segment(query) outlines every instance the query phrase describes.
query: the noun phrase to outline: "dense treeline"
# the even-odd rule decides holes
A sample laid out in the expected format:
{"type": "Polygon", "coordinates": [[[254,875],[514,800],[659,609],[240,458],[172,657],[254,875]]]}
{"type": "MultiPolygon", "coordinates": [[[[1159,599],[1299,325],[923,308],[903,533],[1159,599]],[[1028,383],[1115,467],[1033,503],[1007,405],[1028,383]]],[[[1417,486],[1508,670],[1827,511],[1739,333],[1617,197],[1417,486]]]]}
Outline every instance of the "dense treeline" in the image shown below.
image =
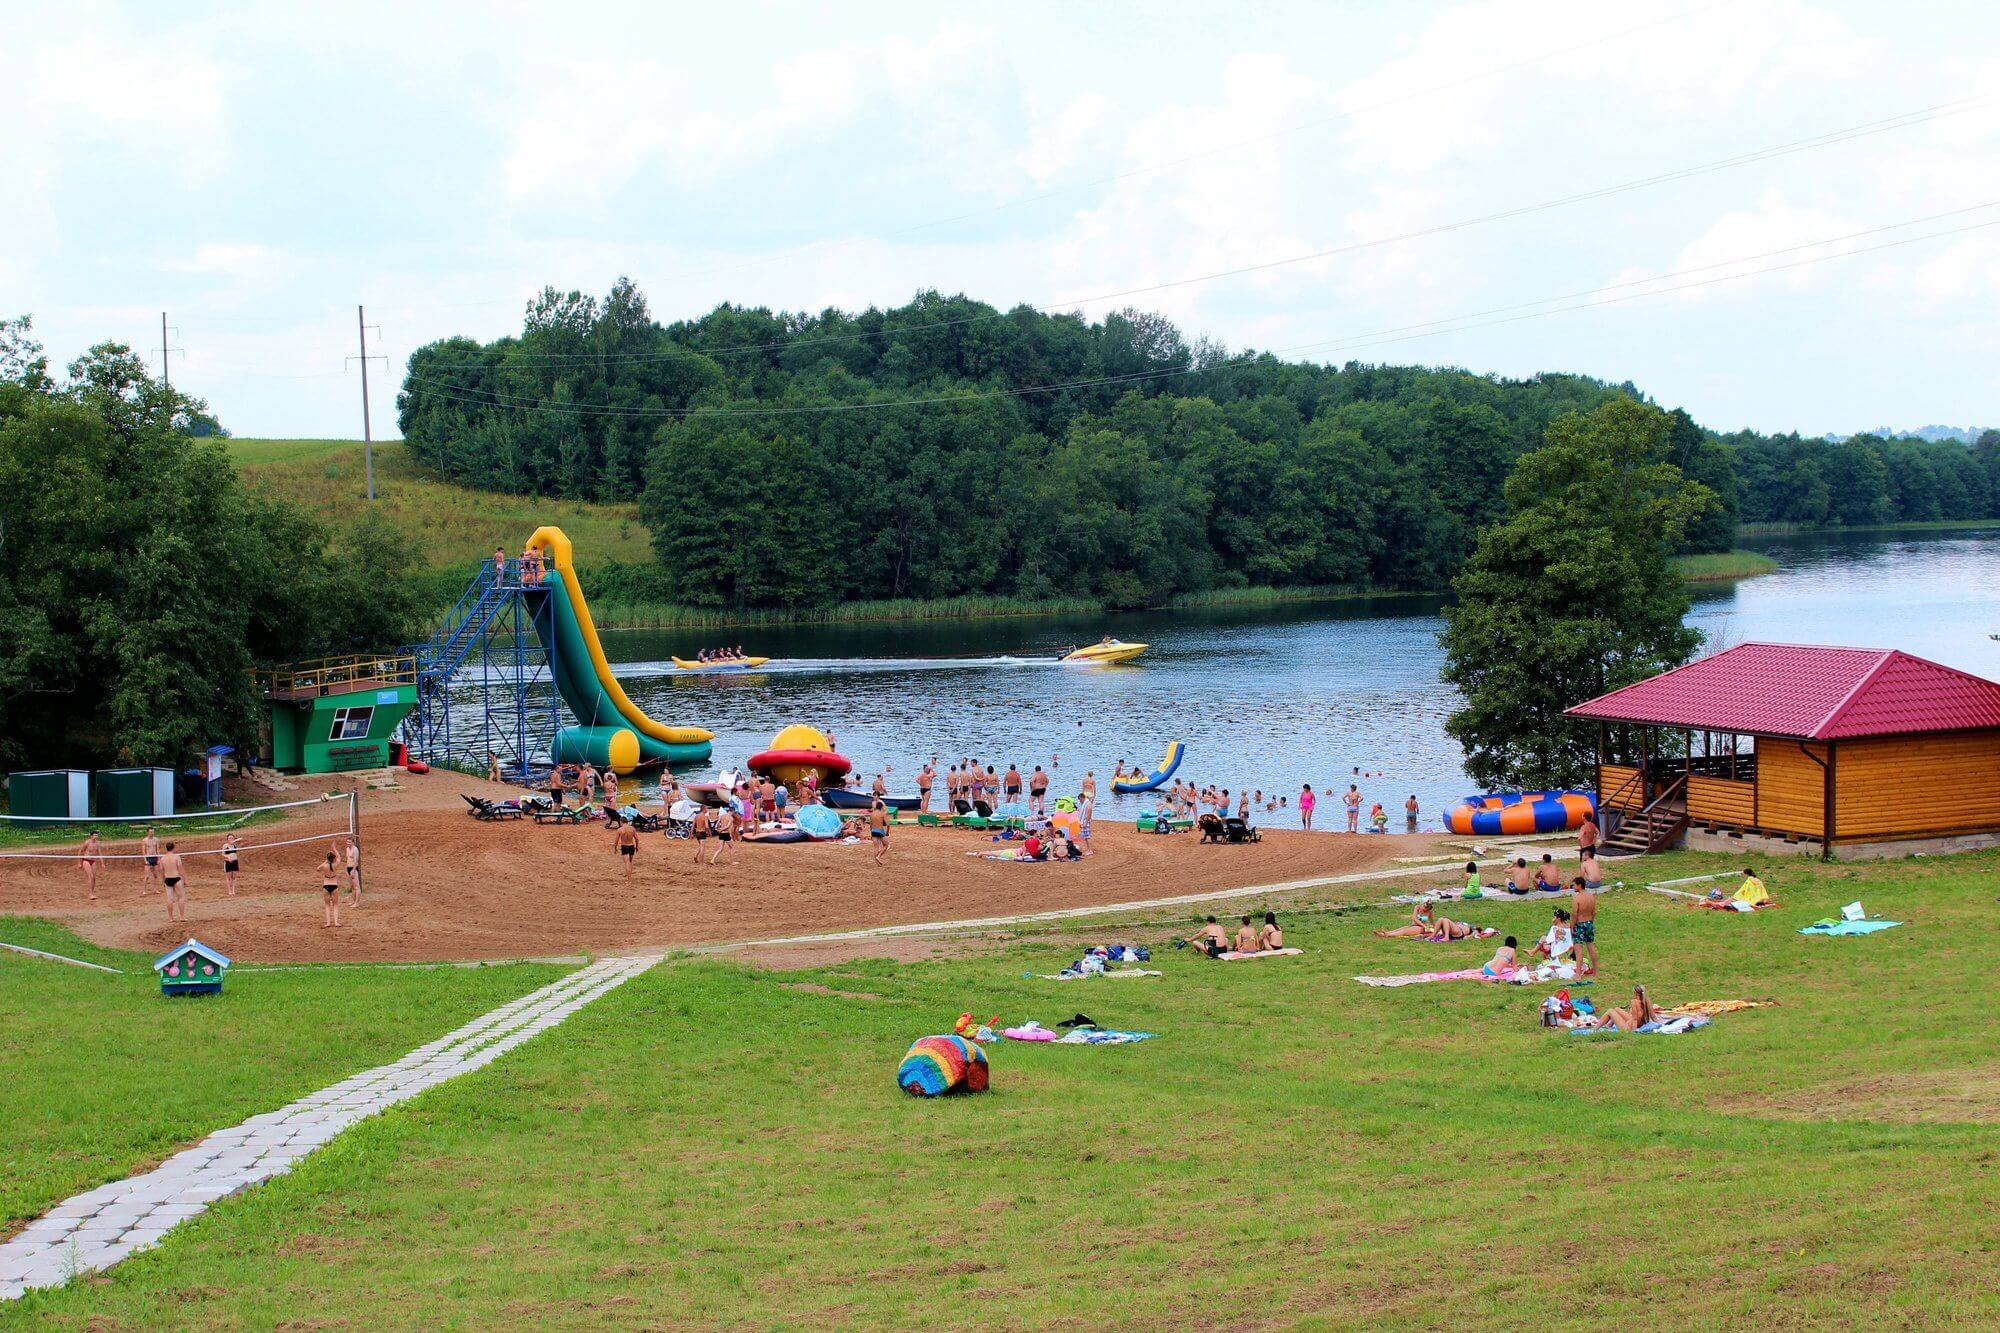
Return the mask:
{"type": "Polygon", "coordinates": [[[386,522],[372,515],[343,531],[331,531],[292,506],[247,492],[221,443],[206,406],[149,377],[143,362],[120,343],[95,346],[56,379],[24,319],[0,321],[0,626],[0,766],[95,765],[117,761],[178,765],[212,742],[252,740],[258,734],[251,669],[263,662],[394,647],[408,630],[412,607],[407,544],[386,522]]]}
{"type": "MultiPolygon", "coordinates": [[[[790,315],[724,306],[697,320],[660,326],[627,280],[602,300],[547,289],[530,304],[523,334],[486,344],[454,338],[418,350],[398,403],[404,435],[417,455],[450,479],[487,488],[583,499],[639,498],[659,556],[659,595],[698,606],[821,606],[844,598],[1081,595],[1129,606],[1214,587],[1350,584],[1433,589],[1447,584],[1504,506],[1502,487],[1514,464],[1559,417],[1639,392],[1567,374],[1510,380],[1446,369],[1293,363],[1193,344],[1161,317],[1123,311],[1097,321],[926,293],[899,309],[790,315]]],[[[1720,439],[1677,411],[1666,432],[1671,463],[1717,498],[1681,539],[1685,550],[1728,549],[1749,487],[1762,517],[1765,480],[1742,470],[1771,441],[1720,439]]],[[[1938,479],[1952,506],[1992,510],[1995,487],[1964,494],[1970,472],[1938,479]]],[[[1808,456],[1835,447],[1797,441],[1808,456]]]]}
{"type": "Polygon", "coordinates": [[[2000,517],[2000,431],[1986,430],[1971,447],[1954,442],[1860,435],[1836,443],[1794,436],[1766,437],[1746,434],[1723,437],[1732,452],[1742,498],[1739,518],[1746,523],[1790,523],[1811,526],[1848,526],[2000,517]]]}

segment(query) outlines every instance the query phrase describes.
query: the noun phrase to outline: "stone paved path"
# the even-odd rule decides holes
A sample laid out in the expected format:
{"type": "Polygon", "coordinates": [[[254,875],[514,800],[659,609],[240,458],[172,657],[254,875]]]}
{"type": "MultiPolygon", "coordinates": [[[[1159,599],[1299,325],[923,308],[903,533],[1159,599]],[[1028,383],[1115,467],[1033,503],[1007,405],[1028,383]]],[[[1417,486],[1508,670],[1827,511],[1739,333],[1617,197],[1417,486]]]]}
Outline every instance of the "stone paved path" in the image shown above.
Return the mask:
{"type": "Polygon", "coordinates": [[[482,1067],[660,961],[658,955],[605,959],[488,1013],[387,1065],[364,1071],[273,1112],[252,1116],[237,1126],[219,1130],[145,1174],[97,1187],[58,1204],[0,1247],[0,1300],[13,1300],[31,1288],[60,1285],[76,1275],[101,1270],[132,1253],[155,1244],[175,1225],[206,1210],[211,1204],[289,1170],[294,1163],[356,1123],[444,1081],[482,1067]]]}

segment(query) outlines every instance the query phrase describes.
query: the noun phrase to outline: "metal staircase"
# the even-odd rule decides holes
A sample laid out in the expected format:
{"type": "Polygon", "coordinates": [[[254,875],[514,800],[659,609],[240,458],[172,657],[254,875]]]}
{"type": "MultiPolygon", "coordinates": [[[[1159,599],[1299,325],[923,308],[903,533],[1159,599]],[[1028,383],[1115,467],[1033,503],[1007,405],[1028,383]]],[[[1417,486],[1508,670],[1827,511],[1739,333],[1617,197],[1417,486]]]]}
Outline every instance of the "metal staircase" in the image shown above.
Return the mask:
{"type": "Polygon", "coordinates": [[[430,636],[410,649],[417,667],[417,705],[403,725],[403,739],[412,755],[425,761],[486,773],[490,755],[500,757],[503,776],[521,780],[545,765],[557,722],[555,697],[544,652],[534,630],[530,593],[520,581],[519,561],[510,559],[502,571],[483,561],[463,593],[440,619],[430,636]]]}

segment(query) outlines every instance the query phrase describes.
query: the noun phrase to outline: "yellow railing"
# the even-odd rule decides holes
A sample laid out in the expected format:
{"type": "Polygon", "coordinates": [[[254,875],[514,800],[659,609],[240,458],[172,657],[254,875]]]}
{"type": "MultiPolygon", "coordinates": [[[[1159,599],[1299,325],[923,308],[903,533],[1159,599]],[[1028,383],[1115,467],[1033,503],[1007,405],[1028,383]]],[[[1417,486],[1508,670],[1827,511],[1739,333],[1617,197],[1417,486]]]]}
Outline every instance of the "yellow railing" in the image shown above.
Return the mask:
{"type": "Polygon", "coordinates": [[[311,696],[384,686],[415,684],[417,677],[416,659],[411,655],[351,655],[290,663],[277,668],[256,673],[260,689],[268,696],[311,696]]]}

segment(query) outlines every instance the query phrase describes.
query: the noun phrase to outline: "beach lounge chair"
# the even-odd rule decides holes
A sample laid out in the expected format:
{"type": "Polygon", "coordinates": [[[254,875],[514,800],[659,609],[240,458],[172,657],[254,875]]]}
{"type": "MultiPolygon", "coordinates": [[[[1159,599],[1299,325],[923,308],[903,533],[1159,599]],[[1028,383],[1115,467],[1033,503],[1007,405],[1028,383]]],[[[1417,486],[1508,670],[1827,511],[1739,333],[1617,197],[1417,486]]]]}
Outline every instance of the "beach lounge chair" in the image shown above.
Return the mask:
{"type": "Polygon", "coordinates": [[[1213,813],[1209,812],[1200,815],[1197,824],[1201,834],[1200,843],[1218,843],[1225,840],[1226,832],[1222,819],[1213,813]]]}
{"type": "Polygon", "coordinates": [[[587,805],[575,807],[560,807],[549,805],[534,809],[532,817],[537,824],[577,825],[587,821],[592,817],[592,808],[587,805]]]}
{"type": "Polygon", "coordinates": [[[491,800],[461,793],[463,799],[468,804],[470,816],[482,821],[498,821],[521,818],[526,812],[516,803],[497,803],[491,800]]]}
{"type": "Polygon", "coordinates": [[[1261,842],[1261,833],[1241,817],[1230,817],[1223,820],[1225,840],[1232,844],[1261,842]]]}

